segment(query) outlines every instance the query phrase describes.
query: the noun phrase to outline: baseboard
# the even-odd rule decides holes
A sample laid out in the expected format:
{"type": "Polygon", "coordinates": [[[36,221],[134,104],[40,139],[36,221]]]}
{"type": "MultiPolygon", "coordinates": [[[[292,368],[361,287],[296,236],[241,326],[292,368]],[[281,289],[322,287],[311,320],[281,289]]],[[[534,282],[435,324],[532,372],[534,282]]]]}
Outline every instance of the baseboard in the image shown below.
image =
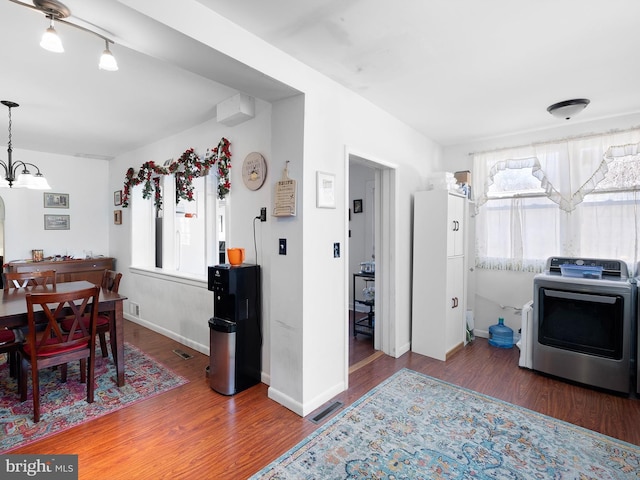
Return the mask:
{"type": "Polygon", "coordinates": [[[451,356],[452,356],[456,353],[464,348],[464,343],[461,342],[446,353],[446,360],[449,360],[451,356]]]}
{"type": "Polygon", "coordinates": [[[344,383],[341,383],[323,392],[312,400],[303,404],[274,388],[270,386],[268,390],[268,397],[282,405],[297,414],[303,417],[314,411],[342,392],[346,389],[344,383]]]}
{"type": "Polygon", "coordinates": [[[273,400],[287,408],[300,416],[304,416],[303,413],[303,406],[292,398],[288,396],[271,386],[268,389],[268,398],[273,400]]]}
{"type": "Polygon", "coordinates": [[[489,338],[489,332],[487,331],[476,329],[473,330],[474,337],[489,338]]]}
{"type": "Polygon", "coordinates": [[[395,358],[399,358],[403,355],[411,350],[411,343],[407,342],[398,349],[393,356],[395,358]]]}
{"type": "Polygon", "coordinates": [[[203,345],[167,329],[137,317],[124,313],[123,315],[125,319],[149,329],[162,335],[172,339],[186,346],[206,355],[210,355],[210,349],[209,345],[203,345]]]}

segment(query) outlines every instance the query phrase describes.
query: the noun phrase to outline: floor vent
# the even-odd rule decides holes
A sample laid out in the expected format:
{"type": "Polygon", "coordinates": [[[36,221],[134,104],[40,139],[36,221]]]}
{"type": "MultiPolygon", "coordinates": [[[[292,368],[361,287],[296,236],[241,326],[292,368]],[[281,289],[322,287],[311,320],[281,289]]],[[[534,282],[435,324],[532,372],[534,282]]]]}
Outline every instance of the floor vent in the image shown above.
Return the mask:
{"type": "Polygon", "coordinates": [[[174,353],[179,356],[185,360],[189,360],[187,359],[193,358],[193,356],[179,349],[174,349],[173,352],[174,353]]]}
{"type": "Polygon", "coordinates": [[[344,403],[337,401],[328,406],[328,407],[311,419],[311,422],[316,423],[316,424],[321,422],[322,421],[329,415],[336,410],[342,407],[344,403]]]}

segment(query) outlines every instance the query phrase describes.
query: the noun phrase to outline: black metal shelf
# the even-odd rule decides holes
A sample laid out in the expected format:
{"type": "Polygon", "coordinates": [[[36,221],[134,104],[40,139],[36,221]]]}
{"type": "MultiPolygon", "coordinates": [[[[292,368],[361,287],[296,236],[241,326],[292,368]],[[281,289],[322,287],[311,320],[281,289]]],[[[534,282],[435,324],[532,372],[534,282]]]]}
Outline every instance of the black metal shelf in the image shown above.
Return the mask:
{"type": "Polygon", "coordinates": [[[375,325],[375,300],[361,300],[356,298],[356,278],[362,278],[368,285],[368,282],[375,282],[375,274],[362,272],[353,274],[354,315],[354,320],[353,331],[354,337],[358,334],[367,335],[373,337],[375,325]],[[358,318],[356,316],[363,312],[357,312],[355,308],[357,304],[368,306],[369,310],[365,315],[358,318]]]}

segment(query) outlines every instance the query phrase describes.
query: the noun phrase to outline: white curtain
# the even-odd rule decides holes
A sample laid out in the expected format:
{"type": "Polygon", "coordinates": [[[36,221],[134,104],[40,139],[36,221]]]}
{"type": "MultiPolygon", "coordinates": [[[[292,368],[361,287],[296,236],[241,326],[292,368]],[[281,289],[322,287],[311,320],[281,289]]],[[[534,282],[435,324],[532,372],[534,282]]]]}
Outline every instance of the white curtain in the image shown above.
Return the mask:
{"type": "Polygon", "coordinates": [[[619,259],[625,261],[633,273],[638,261],[638,214],[640,182],[640,128],[627,131],[558,141],[474,154],[474,165],[476,213],[476,251],[477,267],[484,268],[533,271],[541,271],[549,256],[574,256],[619,259]]]}

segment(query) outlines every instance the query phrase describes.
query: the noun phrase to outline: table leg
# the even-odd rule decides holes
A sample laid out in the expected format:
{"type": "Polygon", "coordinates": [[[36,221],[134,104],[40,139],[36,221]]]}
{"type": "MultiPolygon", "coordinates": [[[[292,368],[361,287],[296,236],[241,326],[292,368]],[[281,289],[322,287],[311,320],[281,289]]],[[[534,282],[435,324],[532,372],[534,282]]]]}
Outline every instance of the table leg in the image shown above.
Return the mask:
{"type": "Polygon", "coordinates": [[[120,301],[115,302],[114,317],[114,325],[115,335],[112,335],[112,353],[114,358],[114,362],[116,366],[117,379],[116,384],[120,387],[124,386],[125,382],[124,373],[124,335],[123,302],[120,301]],[[114,343],[113,337],[115,337],[115,341],[114,343]]]}

